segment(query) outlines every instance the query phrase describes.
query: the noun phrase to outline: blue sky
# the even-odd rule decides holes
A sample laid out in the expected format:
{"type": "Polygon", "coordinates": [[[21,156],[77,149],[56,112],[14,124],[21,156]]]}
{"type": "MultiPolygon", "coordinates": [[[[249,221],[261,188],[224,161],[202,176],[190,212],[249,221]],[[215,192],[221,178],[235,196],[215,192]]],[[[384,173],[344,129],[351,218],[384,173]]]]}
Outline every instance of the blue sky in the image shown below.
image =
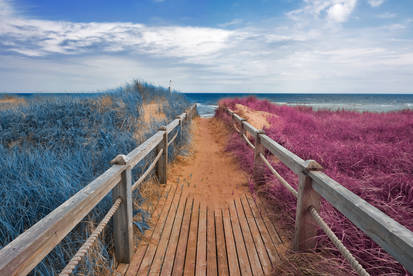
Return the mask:
{"type": "Polygon", "coordinates": [[[413,93],[413,0],[278,0],[233,1],[145,0],[140,1],[54,0],[0,0],[0,92],[68,92],[93,91],[114,88],[134,79],[140,79],[164,86],[172,79],[177,90],[188,92],[285,92],[310,93],[322,92],[345,93],[367,93],[376,92],[399,93],[413,93]]]}

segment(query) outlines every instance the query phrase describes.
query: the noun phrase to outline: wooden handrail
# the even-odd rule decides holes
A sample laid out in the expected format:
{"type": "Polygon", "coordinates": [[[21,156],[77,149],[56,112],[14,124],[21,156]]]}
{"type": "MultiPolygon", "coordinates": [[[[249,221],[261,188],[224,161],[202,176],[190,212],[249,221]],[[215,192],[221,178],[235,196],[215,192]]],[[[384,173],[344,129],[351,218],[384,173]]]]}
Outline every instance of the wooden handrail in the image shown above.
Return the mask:
{"type": "MultiPolygon", "coordinates": [[[[224,111],[228,113],[233,120],[242,125],[243,128],[255,138],[258,134],[260,139],[256,139],[261,145],[275,156],[280,161],[300,177],[298,196],[299,200],[308,192],[314,193],[315,192],[326,200],[368,236],[391,255],[406,268],[409,272],[413,273],[413,232],[397,222],[396,221],[338,183],[322,172],[318,166],[311,162],[302,159],[264,134],[260,134],[258,130],[252,126],[241,117],[228,108],[224,107],[224,111]]],[[[306,240],[315,238],[307,234],[315,235],[314,228],[315,224],[296,221],[296,232],[305,233],[300,237],[306,240]]],[[[310,209],[307,203],[301,204],[297,208],[297,218],[310,213],[310,209]]],[[[303,242],[299,240],[295,240],[295,244],[300,246],[298,249],[305,249],[312,243],[303,242]]],[[[317,204],[313,194],[310,199],[312,205],[317,204]]],[[[301,239],[299,238],[296,233],[296,239],[301,239]]],[[[308,220],[312,219],[307,216],[308,220]]]]}
{"type": "MultiPolygon", "coordinates": [[[[194,105],[167,126],[165,131],[159,131],[127,155],[118,155],[112,162],[112,166],[101,175],[54,210],[0,250],[0,275],[26,275],[50,252],[54,249],[69,232],[111,191],[114,199],[122,198],[118,211],[114,215],[114,228],[113,232],[115,243],[115,253],[118,261],[128,262],[131,258],[133,244],[132,233],[132,203],[131,190],[132,186],[131,169],[135,166],[153,150],[160,145],[166,135],[180,125],[182,120],[192,118],[196,111],[196,105],[194,105]]],[[[167,151],[167,142],[166,147],[162,147],[163,151],[167,151]]]]}

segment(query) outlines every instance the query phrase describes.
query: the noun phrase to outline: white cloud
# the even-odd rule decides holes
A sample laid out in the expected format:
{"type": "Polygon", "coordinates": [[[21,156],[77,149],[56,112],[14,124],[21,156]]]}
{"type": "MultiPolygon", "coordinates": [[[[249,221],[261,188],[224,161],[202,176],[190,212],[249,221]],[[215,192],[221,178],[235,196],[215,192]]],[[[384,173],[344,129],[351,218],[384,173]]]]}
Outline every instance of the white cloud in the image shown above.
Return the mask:
{"type": "Polygon", "coordinates": [[[372,7],[376,7],[381,6],[384,2],[386,0],[368,0],[368,2],[372,7]]]}
{"type": "Polygon", "coordinates": [[[317,18],[326,18],[331,21],[341,23],[347,21],[357,4],[357,0],[304,0],[304,5],[302,8],[288,12],[287,14],[290,18],[298,21],[302,19],[303,16],[309,15],[313,16],[317,18]]]}
{"type": "Polygon", "coordinates": [[[13,10],[7,1],[0,0],[0,7],[4,7],[3,15],[0,19],[0,47],[6,50],[30,56],[46,56],[52,54],[76,54],[100,52],[120,52],[125,51],[150,54],[159,56],[184,57],[208,55],[227,47],[229,39],[234,32],[227,30],[210,28],[169,26],[165,27],[150,27],[142,24],[124,23],[77,23],[61,21],[35,20],[13,15],[13,10]],[[17,40],[20,43],[9,43],[17,40]]]}
{"type": "Polygon", "coordinates": [[[346,0],[342,1],[335,1],[335,3],[330,7],[329,7],[327,11],[328,17],[330,19],[337,22],[343,22],[347,21],[348,18],[356,6],[357,0],[346,0]]]}
{"type": "MultiPolygon", "coordinates": [[[[146,25],[121,22],[97,23],[79,23],[29,19],[15,14],[10,7],[6,17],[0,17],[0,91],[61,91],[64,86],[69,91],[84,91],[114,87],[137,77],[167,86],[170,79],[174,80],[177,88],[186,91],[246,91],[248,87],[257,92],[269,91],[292,92],[411,92],[413,65],[413,43],[402,34],[410,26],[393,23],[386,26],[352,28],[331,22],[342,22],[349,19],[357,4],[355,0],[344,1],[334,0],[305,0],[301,9],[289,13],[287,17],[251,24],[228,25],[232,29],[183,26],[171,26],[155,27],[146,25]]],[[[0,0],[0,6],[6,2],[0,0]]]]}

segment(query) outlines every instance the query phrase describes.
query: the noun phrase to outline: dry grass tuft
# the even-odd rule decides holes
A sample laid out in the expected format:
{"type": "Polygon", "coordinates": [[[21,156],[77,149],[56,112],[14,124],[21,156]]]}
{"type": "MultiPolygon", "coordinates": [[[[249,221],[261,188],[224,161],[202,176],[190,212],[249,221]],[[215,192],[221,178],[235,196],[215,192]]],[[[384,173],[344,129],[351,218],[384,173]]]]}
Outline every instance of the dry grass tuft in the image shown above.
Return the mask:
{"type": "Polygon", "coordinates": [[[149,103],[145,103],[142,105],[143,111],[143,121],[148,124],[150,124],[152,120],[153,121],[162,121],[166,119],[166,114],[162,111],[167,107],[168,103],[164,100],[158,99],[160,100],[153,101],[149,103]]]}
{"type": "Polygon", "coordinates": [[[322,275],[328,275],[345,276],[354,275],[354,272],[348,270],[340,265],[341,259],[334,260],[330,258],[323,257],[323,254],[312,252],[298,252],[291,250],[287,250],[283,255],[280,263],[276,265],[271,275],[311,276],[322,275]]]}
{"type": "Polygon", "coordinates": [[[15,96],[5,96],[1,98],[0,99],[0,110],[2,110],[16,107],[20,105],[24,105],[26,104],[26,100],[24,98],[20,98],[15,96]]]}
{"type": "Polygon", "coordinates": [[[112,106],[113,104],[112,97],[108,95],[102,97],[97,101],[96,102],[96,107],[98,111],[98,112],[103,113],[107,108],[112,106]]]}
{"type": "Polygon", "coordinates": [[[248,122],[258,129],[262,129],[270,127],[270,124],[268,120],[269,118],[276,117],[276,115],[263,111],[257,111],[250,108],[244,105],[240,104],[236,104],[234,112],[235,112],[242,117],[248,120],[248,122]]]}

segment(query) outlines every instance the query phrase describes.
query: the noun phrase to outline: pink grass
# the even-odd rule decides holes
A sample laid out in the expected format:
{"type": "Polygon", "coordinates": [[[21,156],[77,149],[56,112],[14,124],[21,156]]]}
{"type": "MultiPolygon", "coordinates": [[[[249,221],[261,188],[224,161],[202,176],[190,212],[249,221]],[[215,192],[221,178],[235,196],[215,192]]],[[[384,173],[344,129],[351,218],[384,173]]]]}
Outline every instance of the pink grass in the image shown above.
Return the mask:
{"type": "MultiPolygon", "coordinates": [[[[276,105],[264,100],[249,97],[237,99],[225,99],[219,103],[232,108],[237,104],[243,104],[254,110],[268,112],[279,116],[268,118],[272,127],[264,129],[267,135],[305,160],[314,159],[325,168],[325,173],[353,192],[384,212],[409,229],[413,231],[413,111],[403,111],[384,113],[362,113],[347,111],[315,111],[307,107],[293,107],[276,105]]],[[[329,204],[323,201],[321,215],[332,229],[370,274],[375,275],[410,275],[403,267],[329,204]]],[[[266,197],[275,205],[285,209],[285,222],[293,232],[294,226],[296,199],[266,171],[266,197]]],[[[235,133],[227,150],[233,152],[238,159],[242,168],[251,174],[253,163],[253,155],[251,150],[235,133]]],[[[297,177],[281,163],[271,162],[275,169],[290,183],[296,187],[297,177]]],[[[319,232],[318,247],[331,249],[331,258],[336,258],[340,254],[329,241],[326,234],[319,232]]],[[[215,115],[229,122],[229,118],[219,109],[215,115]]]]}

